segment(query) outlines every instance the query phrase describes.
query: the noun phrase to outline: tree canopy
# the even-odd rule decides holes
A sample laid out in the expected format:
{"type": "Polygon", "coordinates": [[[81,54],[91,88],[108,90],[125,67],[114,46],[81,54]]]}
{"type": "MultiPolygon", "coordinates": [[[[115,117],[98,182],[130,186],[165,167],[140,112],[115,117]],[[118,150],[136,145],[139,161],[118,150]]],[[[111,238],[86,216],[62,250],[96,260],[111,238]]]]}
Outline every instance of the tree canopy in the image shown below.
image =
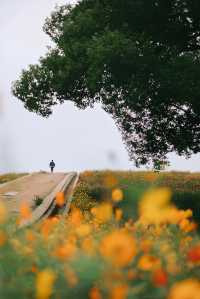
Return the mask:
{"type": "Polygon", "coordinates": [[[73,6],[66,5],[57,8],[45,22],[44,30],[50,37],[54,43],[54,47],[50,48],[45,57],[41,57],[37,65],[30,65],[27,70],[23,70],[21,76],[13,85],[13,92],[24,104],[27,109],[48,118],[52,111],[52,107],[67,100],[73,101],[78,107],[83,109],[98,102],[102,104],[103,109],[112,115],[121,132],[131,159],[138,165],[165,159],[168,153],[173,152],[187,156],[200,151],[200,18],[200,0],[82,0],[73,6]]]}

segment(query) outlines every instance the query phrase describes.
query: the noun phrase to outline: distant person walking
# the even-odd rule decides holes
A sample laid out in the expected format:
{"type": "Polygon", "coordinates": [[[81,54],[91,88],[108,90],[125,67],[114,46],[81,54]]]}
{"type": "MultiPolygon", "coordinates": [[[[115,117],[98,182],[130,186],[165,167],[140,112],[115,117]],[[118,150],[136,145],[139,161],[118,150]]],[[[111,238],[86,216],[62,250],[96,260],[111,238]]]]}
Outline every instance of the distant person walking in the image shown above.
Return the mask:
{"type": "Polygon", "coordinates": [[[51,170],[51,173],[53,173],[55,166],[55,164],[53,160],[52,160],[49,165],[51,170]]]}

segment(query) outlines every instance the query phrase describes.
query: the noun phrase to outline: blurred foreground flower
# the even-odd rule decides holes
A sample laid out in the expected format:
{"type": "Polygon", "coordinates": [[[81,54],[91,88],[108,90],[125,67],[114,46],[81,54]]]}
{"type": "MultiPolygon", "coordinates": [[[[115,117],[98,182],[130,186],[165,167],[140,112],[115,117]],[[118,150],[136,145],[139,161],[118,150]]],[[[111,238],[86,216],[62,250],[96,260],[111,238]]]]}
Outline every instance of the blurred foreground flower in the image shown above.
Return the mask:
{"type": "Polygon", "coordinates": [[[123,299],[127,298],[128,292],[128,286],[126,285],[120,285],[118,286],[114,286],[111,290],[110,294],[109,299],[123,299]]]}
{"type": "Polygon", "coordinates": [[[80,209],[76,208],[73,207],[69,217],[68,219],[69,223],[73,225],[74,226],[79,227],[81,224],[83,220],[83,215],[80,209]]]}
{"type": "Polygon", "coordinates": [[[118,188],[119,189],[114,189],[112,192],[112,199],[114,202],[118,202],[123,200],[123,194],[122,190],[118,188]]]}
{"type": "Polygon", "coordinates": [[[53,228],[55,224],[54,219],[50,218],[48,218],[44,220],[41,224],[40,229],[41,233],[44,238],[48,238],[49,235],[53,228]]]}
{"type": "Polygon", "coordinates": [[[7,236],[4,231],[0,231],[0,246],[6,245],[5,244],[7,240],[7,236]]]}
{"type": "Polygon", "coordinates": [[[88,236],[91,232],[91,230],[92,230],[90,225],[88,224],[81,224],[80,226],[76,228],[76,234],[80,237],[84,237],[88,236]]]}
{"type": "Polygon", "coordinates": [[[115,265],[121,267],[128,265],[133,259],[135,257],[136,253],[136,246],[134,238],[132,236],[125,232],[119,231],[114,231],[103,238],[100,245],[100,251],[102,255],[103,256],[109,260],[115,265]]]}
{"type": "Polygon", "coordinates": [[[7,218],[7,211],[5,206],[0,200],[0,224],[2,224],[6,222],[7,218]]]}
{"type": "Polygon", "coordinates": [[[102,204],[97,207],[92,208],[91,211],[91,212],[95,218],[96,221],[100,223],[105,223],[111,220],[111,219],[113,215],[113,210],[112,206],[108,203],[104,203],[102,204]]]}
{"type": "Polygon", "coordinates": [[[31,217],[31,210],[29,205],[28,202],[24,201],[23,201],[20,206],[20,213],[19,222],[30,219],[31,217]]]}
{"type": "Polygon", "coordinates": [[[119,208],[115,210],[115,217],[116,221],[120,221],[122,219],[123,213],[122,209],[119,209],[119,208]]]}
{"type": "Polygon", "coordinates": [[[162,269],[163,268],[159,268],[157,269],[153,272],[153,274],[152,278],[153,284],[157,287],[165,287],[167,285],[168,281],[168,277],[167,272],[162,269]]]}
{"type": "Polygon", "coordinates": [[[73,242],[67,241],[65,242],[64,243],[64,244],[58,246],[55,251],[54,255],[62,260],[64,260],[72,258],[75,254],[77,249],[75,244],[73,242]]]}
{"type": "Polygon", "coordinates": [[[139,260],[138,264],[138,268],[144,271],[150,271],[160,266],[160,261],[157,257],[149,255],[143,255],[139,260]]]}
{"type": "MultiPolygon", "coordinates": [[[[182,211],[184,210],[179,210],[173,205],[172,205],[170,201],[171,197],[171,192],[169,188],[165,188],[160,188],[154,189],[145,193],[139,204],[139,212],[140,216],[139,223],[146,224],[146,225],[153,224],[157,225],[164,224],[178,224],[185,219],[192,217],[192,211],[190,210],[182,211]]],[[[195,229],[194,225],[189,222],[185,226],[185,230],[191,231],[191,230],[195,229]]],[[[182,226],[183,229],[183,223],[182,226]]]]}
{"type": "Polygon", "coordinates": [[[56,205],[60,207],[62,207],[64,204],[65,203],[65,199],[64,192],[58,192],[56,195],[56,205]]]}
{"type": "Polygon", "coordinates": [[[102,297],[100,292],[98,288],[95,287],[91,289],[89,293],[89,299],[101,299],[104,297],[102,297]]]}
{"type": "Polygon", "coordinates": [[[173,287],[170,290],[169,294],[168,299],[200,299],[200,283],[198,280],[194,279],[190,279],[175,283],[173,287]]]}
{"type": "Polygon", "coordinates": [[[195,246],[190,249],[188,253],[187,257],[190,262],[194,262],[195,263],[200,262],[200,244],[199,244],[195,246]]]}
{"type": "Polygon", "coordinates": [[[71,288],[75,287],[78,283],[78,278],[75,272],[72,268],[67,267],[67,269],[66,267],[64,271],[65,277],[66,279],[68,284],[71,288]]]}
{"type": "Polygon", "coordinates": [[[56,279],[56,275],[55,274],[52,270],[48,269],[47,269],[43,271],[42,271],[37,274],[36,285],[36,299],[49,299],[53,291],[53,286],[56,279]]]}

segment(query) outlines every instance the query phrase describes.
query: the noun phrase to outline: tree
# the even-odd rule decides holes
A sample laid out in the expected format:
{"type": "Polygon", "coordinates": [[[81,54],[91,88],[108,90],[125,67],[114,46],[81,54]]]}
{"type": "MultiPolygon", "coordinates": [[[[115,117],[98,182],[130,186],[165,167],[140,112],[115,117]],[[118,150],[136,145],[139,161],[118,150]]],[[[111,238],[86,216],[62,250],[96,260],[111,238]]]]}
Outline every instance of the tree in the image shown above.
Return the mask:
{"type": "Polygon", "coordinates": [[[67,100],[73,101],[76,106],[83,109],[98,102],[102,104],[103,109],[112,115],[121,132],[131,159],[138,165],[165,160],[168,153],[174,151],[180,155],[189,156],[200,151],[200,58],[199,54],[200,48],[200,4],[199,0],[81,0],[74,6],[67,6],[58,7],[46,21],[43,29],[51,38],[55,46],[49,50],[45,57],[40,58],[39,64],[29,66],[28,70],[23,70],[20,78],[14,83],[12,88],[14,95],[22,101],[27,109],[48,118],[52,111],[52,107],[67,100]]]}

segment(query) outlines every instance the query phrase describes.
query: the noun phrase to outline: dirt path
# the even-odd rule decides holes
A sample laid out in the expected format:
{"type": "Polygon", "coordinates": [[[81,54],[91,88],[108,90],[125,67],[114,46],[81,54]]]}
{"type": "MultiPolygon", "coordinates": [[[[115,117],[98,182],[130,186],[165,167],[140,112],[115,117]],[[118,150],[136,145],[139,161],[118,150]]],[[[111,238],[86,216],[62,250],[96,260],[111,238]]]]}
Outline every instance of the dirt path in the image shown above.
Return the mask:
{"type": "Polygon", "coordinates": [[[47,173],[34,173],[30,176],[24,177],[17,181],[12,181],[4,186],[0,187],[0,200],[4,202],[9,212],[18,212],[20,205],[22,201],[27,201],[31,207],[32,206],[34,197],[37,196],[41,198],[45,197],[62,181],[66,174],[67,173],[57,173],[53,174],[47,173]]]}

